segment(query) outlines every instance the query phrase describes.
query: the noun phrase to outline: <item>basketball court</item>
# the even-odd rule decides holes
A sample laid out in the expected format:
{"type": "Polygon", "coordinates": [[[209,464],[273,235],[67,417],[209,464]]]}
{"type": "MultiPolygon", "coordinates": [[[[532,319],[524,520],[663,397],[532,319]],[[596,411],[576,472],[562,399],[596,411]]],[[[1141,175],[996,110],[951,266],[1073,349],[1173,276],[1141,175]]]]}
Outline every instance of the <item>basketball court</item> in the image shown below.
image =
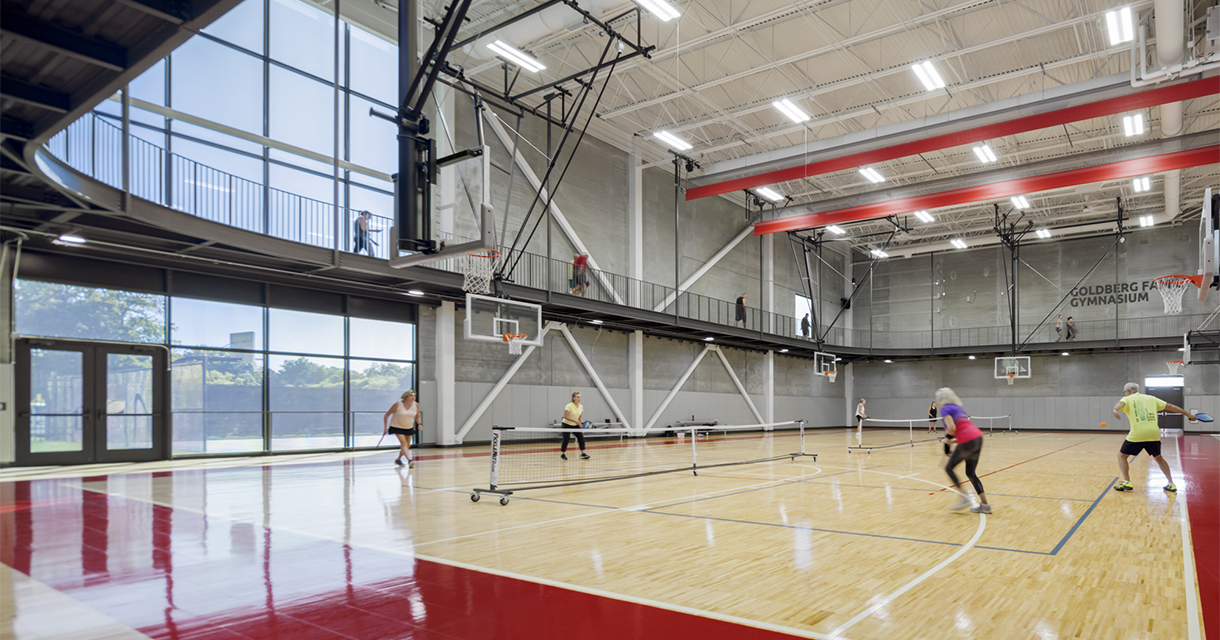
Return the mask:
{"type": "Polygon", "coordinates": [[[389,0],[5,1],[0,38],[5,73],[0,98],[0,638],[18,640],[350,640],[512,638],[680,638],[1220,640],[1220,426],[1220,224],[1220,7],[1214,0],[1113,2],[848,0],[729,2],[722,0],[389,0]]]}

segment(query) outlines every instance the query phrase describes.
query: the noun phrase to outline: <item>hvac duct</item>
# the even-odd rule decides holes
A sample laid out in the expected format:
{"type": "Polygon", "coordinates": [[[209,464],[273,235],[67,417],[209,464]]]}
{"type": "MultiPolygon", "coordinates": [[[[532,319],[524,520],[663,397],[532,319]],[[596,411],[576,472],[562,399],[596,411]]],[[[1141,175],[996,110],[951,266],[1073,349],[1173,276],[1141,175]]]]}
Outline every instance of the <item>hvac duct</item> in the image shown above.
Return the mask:
{"type": "MultiPolygon", "coordinates": [[[[1157,65],[1163,70],[1183,63],[1185,51],[1184,8],[1181,0],[1154,0],[1157,65]]],[[[1163,136],[1176,136],[1182,132],[1183,110],[1181,101],[1160,106],[1160,124],[1163,136]]]]}

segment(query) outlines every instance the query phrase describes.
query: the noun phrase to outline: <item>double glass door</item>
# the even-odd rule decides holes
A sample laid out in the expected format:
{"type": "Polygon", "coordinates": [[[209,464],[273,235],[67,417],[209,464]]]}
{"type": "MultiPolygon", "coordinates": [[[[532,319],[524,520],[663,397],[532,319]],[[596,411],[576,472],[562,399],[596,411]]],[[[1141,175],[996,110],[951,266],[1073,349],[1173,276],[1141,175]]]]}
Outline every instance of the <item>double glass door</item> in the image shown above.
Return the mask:
{"type": "Polygon", "coordinates": [[[147,461],[167,458],[164,412],[165,351],[156,347],[119,345],[48,340],[23,340],[17,344],[17,463],[21,465],[44,465],[147,461]]]}

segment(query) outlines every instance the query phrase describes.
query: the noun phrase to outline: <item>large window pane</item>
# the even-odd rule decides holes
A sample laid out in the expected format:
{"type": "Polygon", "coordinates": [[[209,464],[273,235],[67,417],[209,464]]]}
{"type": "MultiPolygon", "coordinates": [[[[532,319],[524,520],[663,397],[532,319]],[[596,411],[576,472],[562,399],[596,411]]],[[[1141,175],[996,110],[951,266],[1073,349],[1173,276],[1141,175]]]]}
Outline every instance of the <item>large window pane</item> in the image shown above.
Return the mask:
{"type": "Polygon", "coordinates": [[[339,316],[279,309],[269,309],[269,343],[271,351],[298,353],[311,353],[331,355],[343,355],[344,337],[343,317],[339,316]]]}
{"type": "Polygon", "coordinates": [[[175,297],[170,300],[173,321],[171,329],[171,343],[177,345],[256,350],[263,350],[263,308],[261,307],[186,298],[175,297]]]}
{"type": "Polygon", "coordinates": [[[413,350],[414,342],[414,324],[358,318],[352,317],[350,321],[350,346],[349,355],[356,357],[363,357],[385,359],[412,360],[414,356],[413,350]]]}
{"type": "Polygon", "coordinates": [[[375,447],[384,427],[384,413],[400,399],[402,393],[414,387],[413,364],[391,362],[350,360],[350,407],[353,413],[352,418],[355,447],[375,447]]]}
{"type": "MultiPolygon", "coordinates": [[[[246,152],[250,156],[261,157],[263,152],[263,145],[179,120],[172,120],[171,129],[174,133],[200,140],[211,142],[224,147],[246,152]]],[[[208,164],[207,158],[193,156],[195,149],[188,147],[178,147],[183,140],[182,136],[175,136],[173,151],[190,160],[208,164]]],[[[261,181],[261,170],[256,178],[250,178],[261,181]]]]}
{"type": "Polygon", "coordinates": [[[282,412],[312,412],[343,411],[344,363],[342,359],[295,356],[269,356],[270,386],[269,390],[270,410],[282,412]]]}
{"type": "MultiPolygon", "coordinates": [[[[397,104],[397,72],[398,66],[396,45],[353,25],[349,26],[351,59],[350,70],[350,85],[351,89],[389,105],[397,104]]],[[[367,109],[360,110],[353,107],[353,113],[367,113],[367,109]]]]}
{"type": "Polygon", "coordinates": [[[263,27],[264,9],[263,0],[246,0],[204,29],[203,32],[242,47],[253,52],[261,54],[263,50],[263,41],[264,31],[263,27]]]}
{"type": "Polygon", "coordinates": [[[26,280],[19,280],[16,285],[17,333],[32,336],[93,339],[123,342],[150,343],[164,343],[166,327],[166,296],[26,280]]]}
{"type": "MultiPolygon", "coordinates": [[[[260,184],[263,182],[263,163],[262,159],[175,136],[173,143],[175,153],[204,166],[222,171],[248,181],[260,184]]],[[[210,141],[238,148],[246,146],[246,141],[221,134],[205,136],[210,141]]],[[[254,153],[261,153],[262,147],[255,145],[246,149],[254,153]]],[[[181,132],[179,128],[175,122],[175,132],[181,132]]],[[[200,128],[195,128],[191,133],[197,133],[200,128]]]]}
{"type": "Polygon", "coordinates": [[[139,449],[148,449],[152,447],[153,410],[153,356],[111,353],[106,355],[106,446],[108,450],[139,449]]]}
{"type": "Polygon", "coordinates": [[[172,54],[172,105],[174,109],[260,135],[263,131],[263,63],[256,58],[197,35],[172,54]]]}
{"type": "Polygon", "coordinates": [[[83,354],[79,352],[36,349],[30,349],[30,450],[34,453],[62,451],[80,451],[83,447],[83,354]]]}
{"type": "MultiPolygon", "coordinates": [[[[329,156],[334,153],[334,87],[323,84],[293,71],[273,66],[270,72],[270,138],[329,156]]],[[[342,128],[340,128],[340,149],[342,149],[342,128]]]]}
{"type": "Polygon", "coordinates": [[[344,414],[340,413],[276,413],[271,416],[272,433],[271,450],[278,451],[327,449],[338,449],[344,446],[343,428],[344,414]]]}
{"type": "Polygon", "coordinates": [[[396,173],[398,165],[397,150],[397,130],[393,123],[368,115],[371,107],[384,111],[384,108],[353,95],[350,100],[352,117],[350,123],[351,138],[350,161],[355,164],[390,174],[396,173]]]}
{"type": "Polygon", "coordinates": [[[224,454],[257,452],[263,450],[263,417],[261,413],[173,413],[174,429],[173,450],[175,455],[204,454],[224,454]]]}
{"type": "Polygon", "coordinates": [[[176,412],[262,412],[263,354],[187,349],[172,349],[172,410],[176,412]]]}
{"type": "MultiPolygon", "coordinates": [[[[131,82],[129,86],[132,98],[165,107],[166,99],[166,74],[167,64],[165,60],[161,60],[131,82]]],[[[152,125],[161,128],[165,128],[165,118],[157,114],[134,107],[131,110],[131,117],[133,121],[152,125]]]]}
{"type": "Polygon", "coordinates": [[[271,58],[327,80],[334,79],[334,17],[298,0],[271,0],[270,13],[271,58]]]}

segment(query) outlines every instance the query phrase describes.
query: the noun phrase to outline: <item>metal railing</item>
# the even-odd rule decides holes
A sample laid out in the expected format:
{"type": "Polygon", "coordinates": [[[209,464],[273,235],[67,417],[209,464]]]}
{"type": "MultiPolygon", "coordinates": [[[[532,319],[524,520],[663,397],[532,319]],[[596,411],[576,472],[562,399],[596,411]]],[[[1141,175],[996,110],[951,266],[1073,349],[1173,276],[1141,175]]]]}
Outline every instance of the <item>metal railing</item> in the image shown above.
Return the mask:
{"type": "MultiPolygon", "coordinates": [[[[122,128],[91,112],[51,138],[44,147],[54,157],[79,172],[117,189],[128,188],[133,196],[210,221],[303,244],[388,259],[396,240],[387,236],[394,220],[372,213],[367,233],[357,232],[360,211],[297,195],[209,167],[130,134],[128,141],[128,160],[125,167],[122,128]]],[[[741,320],[735,302],[686,291],[674,296],[674,288],[586,267],[584,289],[577,287],[572,263],[532,253],[514,253],[511,259],[517,262],[509,281],[521,286],[667,314],[680,319],[694,320],[776,336],[800,337],[798,318],[746,306],[741,320]]],[[[908,331],[813,327],[814,336],[825,332],[827,345],[874,349],[926,349],[977,346],[1004,346],[1013,342],[1008,325],[908,331]]],[[[1076,341],[1178,336],[1198,326],[1206,316],[1164,316],[1076,322],[1076,341]]],[[[1051,323],[1039,328],[1030,343],[1045,343],[1067,338],[1066,332],[1060,337],[1051,323]]],[[[452,258],[427,264],[429,268],[461,273],[465,259],[452,258]]],[[[1018,342],[1024,342],[1037,325],[1021,325],[1018,342]]],[[[507,247],[501,247],[502,259],[508,259],[507,247]]],[[[452,241],[469,240],[453,236],[452,241]]]]}

